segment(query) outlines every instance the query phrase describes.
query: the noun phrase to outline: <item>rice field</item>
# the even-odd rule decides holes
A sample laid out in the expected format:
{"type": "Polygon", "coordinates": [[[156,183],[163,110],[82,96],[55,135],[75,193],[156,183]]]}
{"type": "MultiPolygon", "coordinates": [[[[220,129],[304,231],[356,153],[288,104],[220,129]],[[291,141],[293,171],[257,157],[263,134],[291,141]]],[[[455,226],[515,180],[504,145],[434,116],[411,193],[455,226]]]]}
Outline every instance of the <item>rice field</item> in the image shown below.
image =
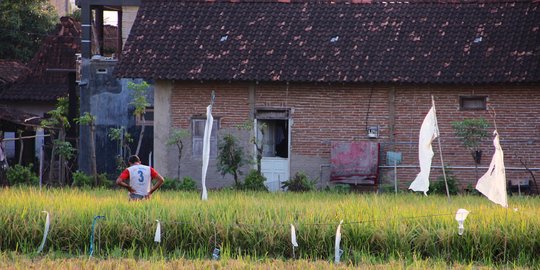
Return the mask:
{"type": "Polygon", "coordinates": [[[442,263],[447,267],[458,266],[505,266],[540,268],[540,197],[509,197],[509,210],[496,205],[482,196],[453,196],[449,202],[446,197],[414,194],[387,195],[369,194],[346,194],[317,192],[300,194],[288,193],[266,193],[226,191],[210,192],[208,201],[201,201],[197,193],[158,191],[149,202],[128,202],[126,192],[118,190],[35,189],[29,188],[7,188],[0,190],[1,205],[0,212],[0,251],[3,255],[2,264],[11,261],[13,265],[25,265],[25,257],[34,258],[43,236],[45,219],[44,209],[50,213],[50,229],[42,256],[60,254],[61,260],[76,266],[88,259],[93,220],[96,215],[106,216],[96,222],[93,258],[102,264],[124,259],[157,261],[161,264],[202,262],[197,268],[213,268],[212,264],[229,262],[240,264],[250,261],[263,261],[295,263],[306,262],[350,266],[373,266],[393,264],[414,267],[414,264],[435,266],[442,263]],[[333,264],[336,229],[342,219],[341,248],[343,252],[340,265],[333,264]],[[458,208],[465,208],[471,212],[465,222],[465,233],[458,236],[458,225],[454,218],[458,208]],[[295,225],[298,247],[293,250],[291,243],[290,223],[295,225]],[[157,220],[161,220],[161,243],[154,243],[157,220]],[[214,248],[220,248],[220,261],[211,261],[214,248]],[[11,260],[7,254],[20,254],[23,258],[11,260]]]}
{"type": "MultiPolygon", "coordinates": [[[[18,255],[10,254],[0,255],[0,269],[19,269],[23,270],[30,269],[74,269],[148,269],[235,269],[324,269],[412,269],[472,269],[476,270],[491,269],[487,266],[455,264],[448,265],[445,261],[425,260],[416,260],[412,261],[398,260],[391,260],[383,264],[379,263],[372,264],[364,263],[355,266],[343,264],[336,264],[325,261],[291,260],[261,259],[257,260],[252,258],[224,259],[219,261],[203,260],[198,259],[192,260],[183,259],[165,260],[157,258],[153,258],[148,260],[138,260],[131,258],[108,258],[104,259],[86,258],[60,258],[53,256],[49,256],[38,258],[29,258],[18,255]]],[[[520,269],[520,267],[513,267],[513,269],[520,269]]]]}

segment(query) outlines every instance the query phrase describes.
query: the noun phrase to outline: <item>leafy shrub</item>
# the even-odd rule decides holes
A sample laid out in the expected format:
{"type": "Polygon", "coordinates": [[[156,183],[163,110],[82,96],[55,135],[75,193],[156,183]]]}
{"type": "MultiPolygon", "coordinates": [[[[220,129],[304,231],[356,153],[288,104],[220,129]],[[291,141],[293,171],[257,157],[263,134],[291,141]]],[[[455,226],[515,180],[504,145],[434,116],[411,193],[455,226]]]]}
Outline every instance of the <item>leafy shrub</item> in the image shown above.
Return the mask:
{"type": "Polygon", "coordinates": [[[476,190],[475,186],[471,185],[473,184],[468,184],[466,188],[465,187],[465,192],[470,195],[481,195],[481,193],[477,190],[476,190]]]}
{"type": "Polygon", "coordinates": [[[33,164],[29,164],[29,166],[24,166],[17,164],[12,167],[8,168],[6,175],[8,182],[12,185],[39,185],[39,178],[32,170],[33,164]]]}
{"type": "Polygon", "coordinates": [[[179,180],[175,178],[164,177],[164,182],[160,188],[160,189],[165,190],[176,190],[178,185],[179,185],[179,180]]]}
{"type": "MultiPolygon", "coordinates": [[[[446,189],[443,175],[442,175],[437,178],[437,179],[430,187],[429,193],[432,194],[439,194],[446,195],[446,189]]],[[[459,190],[457,184],[457,179],[449,169],[445,168],[446,176],[448,185],[449,195],[453,195],[457,194],[459,190]]]]}
{"type": "Polygon", "coordinates": [[[186,191],[196,191],[197,189],[197,185],[196,183],[191,177],[187,176],[183,178],[178,187],[179,190],[186,191]]]}
{"type": "Polygon", "coordinates": [[[315,186],[316,182],[313,180],[309,179],[307,175],[303,172],[297,172],[294,177],[283,183],[282,188],[286,188],[287,190],[295,192],[299,192],[310,191],[315,190],[315,186]]]}
{"type": "Polygon", "coordinates": [[[189,191],[193,191],[197,190],[197,186],[195,181],[191,178],[191,177],[188,176],[184,177],[182,181],[180,181],[176,178],[172,178],[164,177],[164,182],[162,186],[161,185],[161,189],[166,190],[174,190],[189,191]]]}
{"type": "MultiPolygon", "coordinates": [[[[396,194],[395,184],[393,183],[381,183],[378,190],[379,193],[389,193],[396,194]]],[[[400,189],[400,188],[398,185],[397,193],[405,193],[407,190],[400,189]]]]}
{"type": "Polygon", "coordinates": [[[261,174],[256,170],[250,170],[250,171],[247,175],[244,180],[244,184],[242,185],[242,189],[248,190],[259,191],[268,191],[267,187],[263,183],[268,179],[261,174]]]}
{"type": "Polygon", "coordinates": [[[240,186],[240,184],[237,177],[243,173],[239,170],[246,162],[244,155],[243,148],[239,144],[236,138],[230,134],[226,134],[220,142],[218,146],[217,167],[219,173],[223,176],[229,174],[233,177],[235,182],[235,186],[240,186]]]}
{"type": "Polygon", "coordinates": [[[101,188],[102,187],[107,188],[111,188],[115,187],[116,184],[115,181],[111,180],[109,180],[107,173],[100,173],[102,174],[98,174],[98,180],[101,188]]]}
{"type": "Polygon", "coordinates": [[[86,188],[91,187],[93,182],[93,178],[91,175],[87,175],[87,174],[81,171],[77,171],[73,173],[73,182],[72,186],[77,187],[86,188]]]}

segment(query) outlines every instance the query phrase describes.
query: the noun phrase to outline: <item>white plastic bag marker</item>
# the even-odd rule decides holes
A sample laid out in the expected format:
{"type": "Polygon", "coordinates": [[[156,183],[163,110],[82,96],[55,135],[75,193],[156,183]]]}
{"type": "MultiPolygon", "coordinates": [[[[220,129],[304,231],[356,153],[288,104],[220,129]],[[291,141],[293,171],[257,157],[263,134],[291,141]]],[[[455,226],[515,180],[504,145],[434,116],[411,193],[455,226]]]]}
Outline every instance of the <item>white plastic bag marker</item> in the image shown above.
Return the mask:
{"type": "Polygon", "coordinates": [[[293,224],[291,224],[291,242],[293,246],[293,248],[298,247],[298,243],[297,242],[295,228],[293,224]]]}
{"type": "Polygon", "coordinates": [[[154,242],[159,243],[161,242],[161,228],[160,221],[158,220],[156,220],[157,223],[156,228],[154,240],[154,242]]]}
{"type": "Polygon", "coordinates": [[[343,222],[343,220],[341,220],[339,225],[338,226],[336,231],[335,246],[335,262],[337,265],[340,261],[340,258],[343,252],[344,251],[340,249],[341,235],[341,226],[343,222]]]}
{"type": "Polygon", "coordinates": [[[207,106],[207,119],[205,125],[205,129],[203,138],[203,142],[202,165],[202,191],[201,200],[207,200],[208,198],[206,184],[206,176],[208,167],[210,152],[210,141],[213,124],[212,105],[207,106]]]}
{"type": "Polygon", "coordinates": [[[46,213],[46,218],[44,230],[44,233],[42,241],[39,247],[37,252],[40,253],[41,253],[44,247],[48,233],[50,226],[50,219],[49,214],[47,211],[43,211],[41,212],[46,213]]]}
{"type": "Polygon", "coordinates": [[[467,217],[469,213],[469,211],[465,209],[458,209],[456,213],[456,217],[455,218],[458,223],[458,233],[459,235],[463,235],[464,231],[464,222],[467,217]]]}

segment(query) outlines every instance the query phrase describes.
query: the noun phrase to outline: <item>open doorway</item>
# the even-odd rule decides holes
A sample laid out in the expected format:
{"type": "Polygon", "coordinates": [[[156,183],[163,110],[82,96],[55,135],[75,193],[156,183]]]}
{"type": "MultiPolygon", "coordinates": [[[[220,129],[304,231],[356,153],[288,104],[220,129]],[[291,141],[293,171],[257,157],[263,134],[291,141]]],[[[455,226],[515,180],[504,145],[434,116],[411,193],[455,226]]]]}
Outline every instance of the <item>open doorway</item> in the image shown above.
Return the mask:
{"type": "Polygon", "coordinates": [[[290,164],[289,160],[290,152],[290,121],[288,118],[288,111],[282,110],[273,110],[271,111],[258,111],[256,121],[257,131],[257,140],[261,141],[263,145],[263,156],[261,162],[261,171],[267,180],[265,184],[270,191],[276,191],[281,190],[281,184],[289,179],[289,170],[290,164]]]}
{"type": "Polygon", "coordinates": [[[271,157],[288,158],[289,151],[288,146],[288,120],[259,120],[259,125],[262,129],[264,134],[263,138],[263,157],[271,157]]]}

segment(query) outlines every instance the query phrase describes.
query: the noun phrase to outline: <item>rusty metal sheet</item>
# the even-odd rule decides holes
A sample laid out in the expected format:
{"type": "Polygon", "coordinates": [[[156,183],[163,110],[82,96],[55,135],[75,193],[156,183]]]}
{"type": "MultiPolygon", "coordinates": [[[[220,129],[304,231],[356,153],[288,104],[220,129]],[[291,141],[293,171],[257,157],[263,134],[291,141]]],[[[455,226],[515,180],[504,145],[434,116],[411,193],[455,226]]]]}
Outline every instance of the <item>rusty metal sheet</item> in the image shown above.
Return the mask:
{"type": "Polygon", "coordinates": [[[356,142],[332,142],[331,149],[331,170],[330,181],[335,182],[353,184],[375,185],[377,183],[379,162],[379,143],[368,141],[358,141],[356,142]]]}

